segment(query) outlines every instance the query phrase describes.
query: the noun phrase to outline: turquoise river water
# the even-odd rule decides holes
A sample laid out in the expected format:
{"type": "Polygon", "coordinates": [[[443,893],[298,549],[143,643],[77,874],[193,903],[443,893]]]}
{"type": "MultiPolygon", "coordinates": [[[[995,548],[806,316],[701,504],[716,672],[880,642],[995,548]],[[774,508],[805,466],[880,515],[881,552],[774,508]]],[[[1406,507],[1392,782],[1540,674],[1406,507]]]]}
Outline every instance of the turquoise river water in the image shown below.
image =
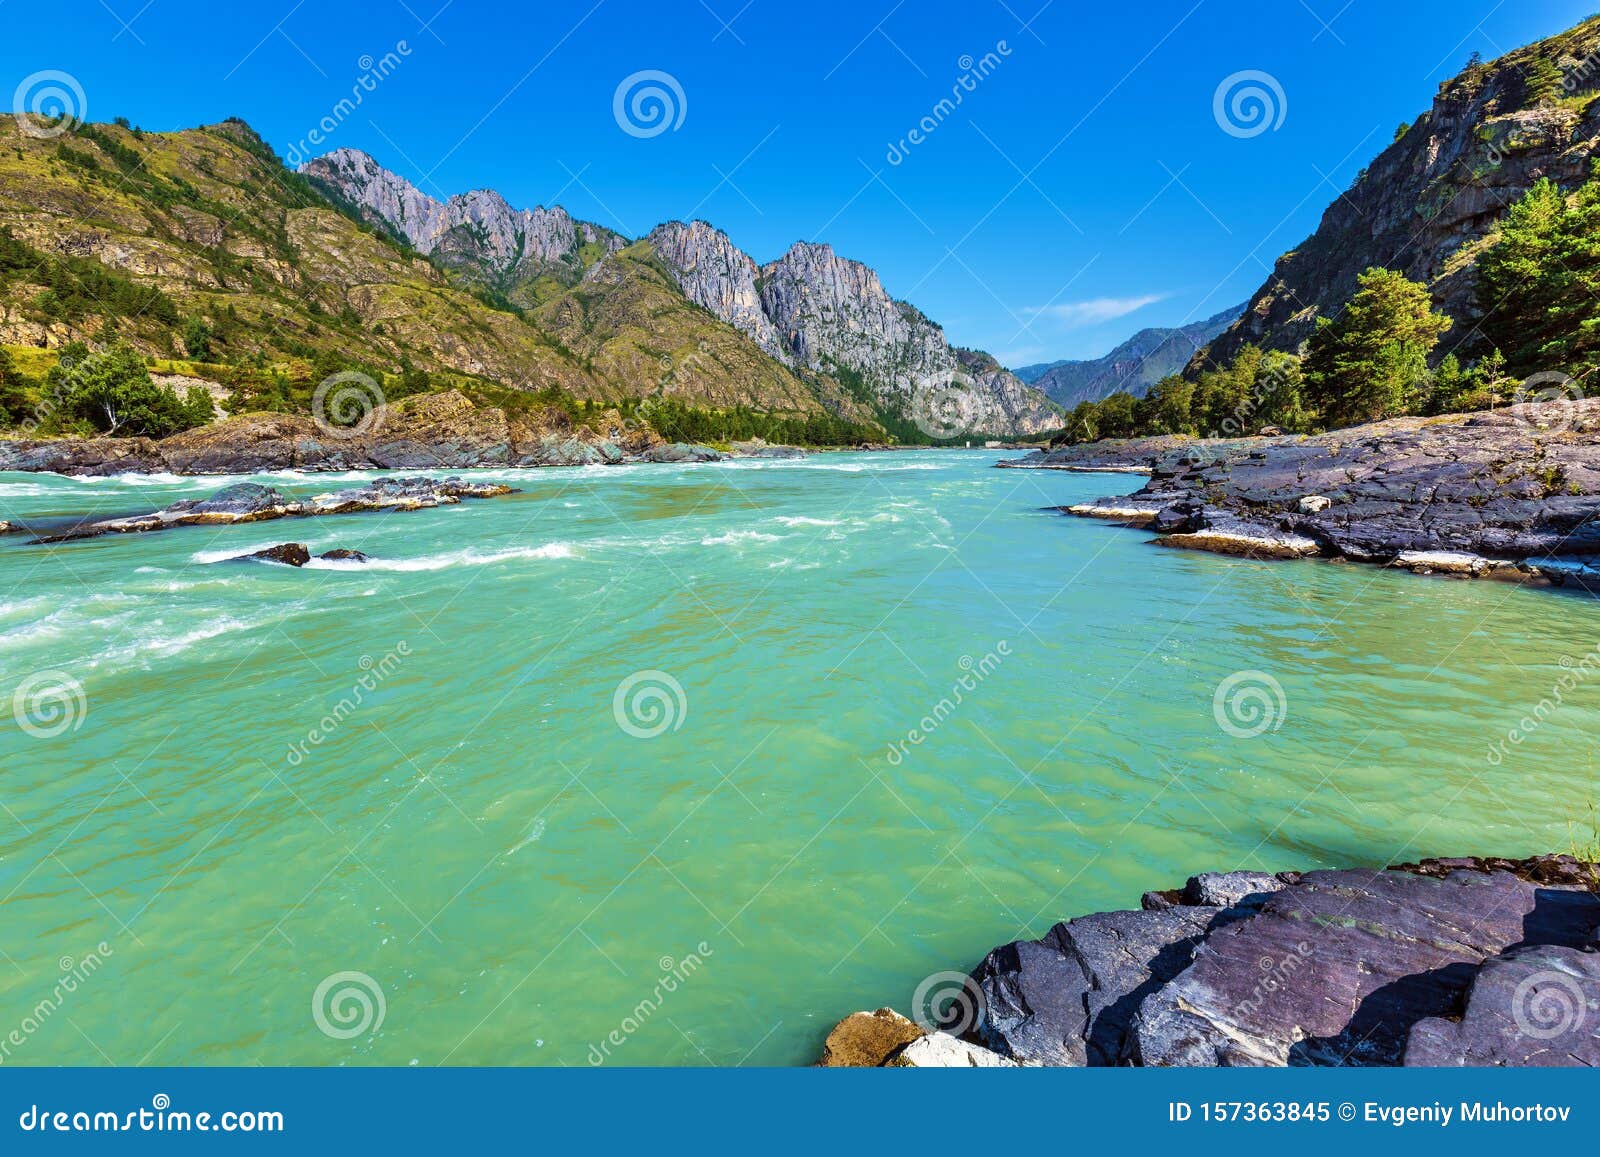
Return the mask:
{"type": "MultiPolygon", "coordinates": [[[[521,486],[518,496],[394,516],[358,515],[106,538],[50,549],[0,542],[0,1064],[789,1064],[810,1062],[831,1023],[852,1009],[909,1005],[919,981],[1077,913],[1125,906],[1198,870],[1382,864],[1423,855],[1567,850],[1593,796],[1600,601],[1321,563],[1259,563],[1153,548],[1147,536],[1043,509],[1138,486],[1130,477],[992,470],[995,453],[940,451],[682,466],[479,473],[521,486]],[[301,570],[221,559],[286,540],[367,551],[373,563],[301,570]]],[[[140,510],[211,492],[227,479],[0,477],[0,518],[140,510]]],[[[297,496],[327,491],[363,475],[261,477],[297,496]]]]}

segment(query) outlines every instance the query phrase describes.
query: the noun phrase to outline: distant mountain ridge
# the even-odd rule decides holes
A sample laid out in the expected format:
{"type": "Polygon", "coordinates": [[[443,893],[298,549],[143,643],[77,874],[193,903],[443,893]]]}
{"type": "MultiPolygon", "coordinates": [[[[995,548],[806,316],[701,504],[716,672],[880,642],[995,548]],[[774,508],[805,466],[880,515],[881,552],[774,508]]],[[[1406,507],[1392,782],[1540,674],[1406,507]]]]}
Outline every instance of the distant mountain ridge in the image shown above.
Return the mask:
{"type": "Polygon", "coordinates": [[[1142,397],[1156,381],[1183,370],[1193,357],[1241,316],[1245,308],[1244,304],[1224,310],[1208,318],[1179,327],[1154,327],[1142,329],[1101,358],[1082,360],[1065,360],[1022,367],[1012,371],[1019,379],[1046,394],[1051,400],[1068,409],[1084,401],[1098,401],[1120,390],[1142,397]]]}

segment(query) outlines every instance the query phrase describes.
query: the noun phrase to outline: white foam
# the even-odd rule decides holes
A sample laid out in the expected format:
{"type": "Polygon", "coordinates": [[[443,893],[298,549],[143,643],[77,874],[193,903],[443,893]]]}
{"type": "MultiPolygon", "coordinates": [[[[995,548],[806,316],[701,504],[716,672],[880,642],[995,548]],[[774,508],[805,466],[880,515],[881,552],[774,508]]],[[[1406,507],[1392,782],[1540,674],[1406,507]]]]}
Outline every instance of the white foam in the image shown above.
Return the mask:
{"type": "Polygon", "coordinates": [[[774,520],[789,527],[804,526],[830,527],[841,525],[838,520],[823,519],[801,516],[779,516],[774,520]]]}
{"type": "Polygon", "coordinates": [[[469,549],[410,559],[393,559],[373,558],[366,562],[312,558],[306,569],[402,572],[432,572],[460,566],[482,566],[523,559],[569,559],[578,557],[572,545],[561,542],[554,542],[535,547],[513,548],[496,551],[469,549]]]}
{"type": "Polygon", "coordinates": [[[775,535],[751,530],[731,531],[721,535],[701,538],[701,546],[725,545],[737,545],[749,543],[761,543],[782,541],[786,536],[775,535]]]}

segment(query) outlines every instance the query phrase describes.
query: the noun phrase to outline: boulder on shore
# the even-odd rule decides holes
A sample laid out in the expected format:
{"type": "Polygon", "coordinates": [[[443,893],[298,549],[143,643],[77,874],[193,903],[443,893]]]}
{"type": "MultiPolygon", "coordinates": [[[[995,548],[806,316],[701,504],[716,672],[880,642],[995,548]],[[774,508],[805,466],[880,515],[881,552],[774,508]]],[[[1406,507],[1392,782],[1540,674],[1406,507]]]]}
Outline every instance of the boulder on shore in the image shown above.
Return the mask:
{"type": "Polygon", "coordinates": [[[922,1027],[892,1009],[881,1008],[873,1012],[856,1012],[844,1018],[832,1030],[824,1043],[819,1064],[824,1067],[879,1067],[902,1047],[926,1035],[922,1027]]]}
{"type": "MultiPolygon", "coordinates": [[[[1519,860],[1465,858],[1430,860],[1386,870],[1200,873],[1182,888],[1146,893],[1143,911],[1092,914],[1057,924],[1040,940],[1017,941],[992,950],[971,974],[981,998],[961,1039],[938,1033],[890,1055],[881,1047],[837,1054],[839,1064],[1112,1066],[1600,1065],[1600,867],[1565,855],[1519,860]]],[[[910,1025],[904,1018],[884,1009],[842,1021],[835,1033],[862,1032],[862,1023],[910,1025]]]]}

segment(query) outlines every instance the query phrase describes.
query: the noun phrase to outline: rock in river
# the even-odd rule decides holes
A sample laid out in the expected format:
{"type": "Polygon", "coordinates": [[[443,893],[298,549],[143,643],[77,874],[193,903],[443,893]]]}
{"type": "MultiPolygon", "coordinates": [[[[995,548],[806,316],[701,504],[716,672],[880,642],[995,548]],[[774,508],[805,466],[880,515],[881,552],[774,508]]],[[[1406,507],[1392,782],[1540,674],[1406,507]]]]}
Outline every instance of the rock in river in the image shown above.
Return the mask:
{"type": "Polygon", "coordinates": [[[414,476],[383,478],[364,486],[302,500],[291,499],[276,489],[254,483],[235,483],[202,500],[185,499],[149,514],[85,521],[32,540],[36,543],[53,543],[120,533],[139,533],[157,531],[179,526],[244,523],[290,517],[303,517],[374,511],[411,511],[459,503],[463,498],[480,499],[515,493],[514,488],[498,483],[468,482],[456,477],[440,479],[414,476]]]}

